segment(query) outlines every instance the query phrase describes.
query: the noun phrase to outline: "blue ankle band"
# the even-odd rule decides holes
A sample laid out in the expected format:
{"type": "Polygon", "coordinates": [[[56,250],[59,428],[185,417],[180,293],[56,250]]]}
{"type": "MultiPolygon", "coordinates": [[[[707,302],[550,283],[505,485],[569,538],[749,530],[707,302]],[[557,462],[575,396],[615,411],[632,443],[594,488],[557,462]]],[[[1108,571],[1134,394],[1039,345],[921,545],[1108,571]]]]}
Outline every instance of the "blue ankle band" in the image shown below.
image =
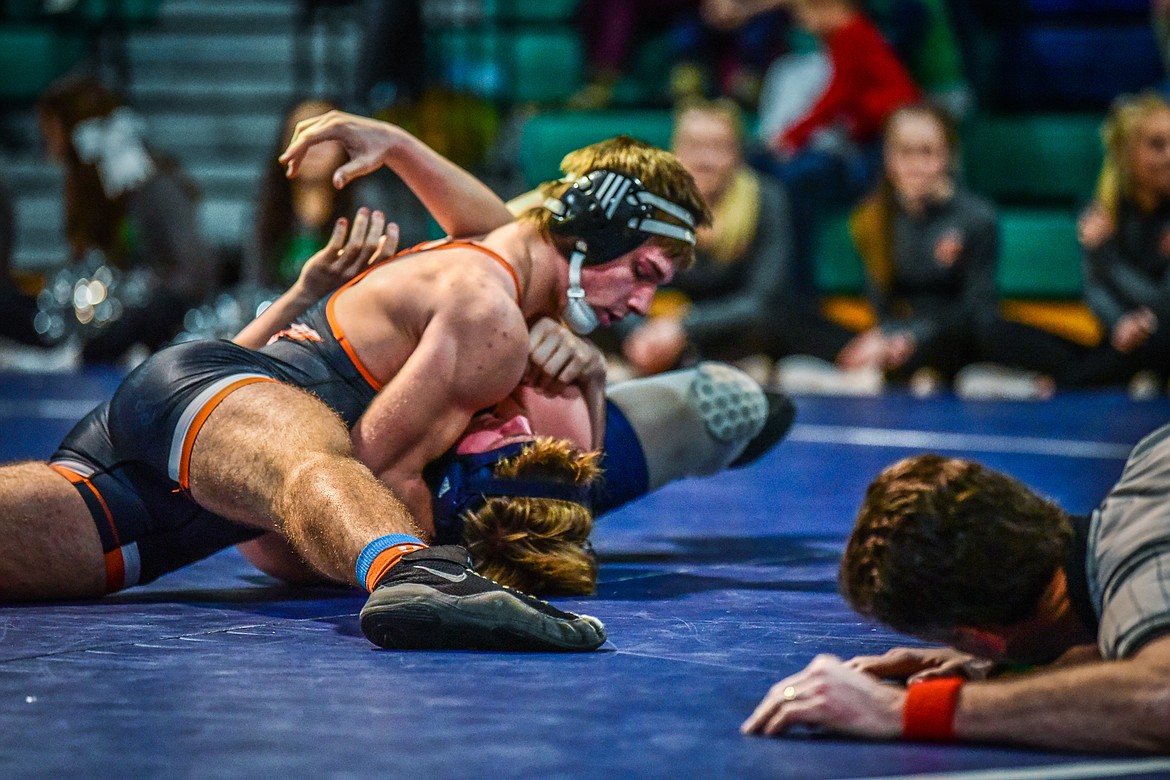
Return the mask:
{"type": "Polygon", "coordinates": [[[390,548],[403,544],[413,544],[421,546],[426,546],[422,540],[407,534],[390,534],[376,539],[367,544],[358,557],[355,570],[358,584],[364,585],[371,565],[380,553],[390,548]]]}

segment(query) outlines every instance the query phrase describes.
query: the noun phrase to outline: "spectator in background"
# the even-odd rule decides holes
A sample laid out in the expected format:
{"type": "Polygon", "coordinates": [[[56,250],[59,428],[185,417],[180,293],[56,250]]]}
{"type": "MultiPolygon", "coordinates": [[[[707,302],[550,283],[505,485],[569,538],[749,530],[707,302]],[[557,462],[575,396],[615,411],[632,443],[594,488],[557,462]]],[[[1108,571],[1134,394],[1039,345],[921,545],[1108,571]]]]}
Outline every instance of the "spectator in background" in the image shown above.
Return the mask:
{"type": "Polygon", "coordinates": [[[50,86],[38,101],[37,112],[47,156],[65,167],[65,231],[72,262],[77,263],[97,251],[108,265],[120,269],[149,269],[154,279],[142,299],[126,305],[120,317],[92,333],[83,347],[83,358],[90,361],[116,361],[138,343],[152,350],[166,343],[180,330],[185,312],[205,298],[217,283],[216,262],[197,232],[196,191],[174,163],[148,149],[140,136],[140,121],[119,98],[91,77],[68,76],[50,86]]]}
{"type": "Polygon", "coordinates": [[[1078,226],[1083,250],[1084,300],[1100,323],[1105,337],[1099,347],[1087,348],[1056,337],[1039,338],[1029,344],[1030,358],[1036,368],[1052,372],[1062,386],[1076,387],[1133,382],[1131,389],[1138,397],[1150,393],[1170,375],[1170,233],[1170,102],[1155,92],[1118,98],[1102,130],[1105,158],[1094,203],[1083,214],[1078,226]]]}
{"type": "Polygon", "coordinates": [[[334,103],[322,100],[303,100],[291,106],[285,114],[266,167],[256,211],[254,244],[247,253],[243,275],[245,280],[265,287],[284,288],[296,280],[304,263],[328,240],[338,219],[352,214],[355,209],[355,190],[352,186],[338,190],[332,183],[333,172],[345,162],[345,151],[338,142],[323,143],[310,149],[296,178],[290,180],[277,158],[290,141],[297,123],[338,108],[334,103]]]}
{"type": "Polygon", "coordinates": [[[713,225],[698,232],[695,265],[677,274],[670,287],[656,297],[650,318],[624,338],[623,355],[640,374],[651,374],[674,367],[689,353],[734,360],[761,352],[775,358],[796,353],[810,354],[832,362],[854,333],[822,317],[815,309],[815,302],[793,293],[790,282],[792,252],[787,199],[781,186],[745,167],[742,156],[743,122],[737,106],[728,99],[687,103],[677,113],[672,148],[714,213],[713,225]]]}
{"type": "MultiPolygon", "coordinates": [[[[901,108],[890,119],[885,135],[883,178],[876,191],[858,208],[851,221],[851,231],[865,266],[871,301],[879,324],[857,336],[842,352],[840,364],[848,369],[879,365],[895,381],[910,381],[912,389],[922,394],[934,393],[969,364],[987,361],[1006,366],[1022,364],[1022,356],[1013,352],[1015,333],[1029,328],[1000,319],[996,283],[999,233],[995,206],[965,189],[956,180],[958,137],[952,121],[943,110],[925,104],[901,108]]],[[[1053,382],[1047,376],[998,368],[993,371],[1004,386],[1000,394],[1028,398],[1047,397],[1053,392],[1053,382]]],[[[984,386],[992,379],[979,371],[966,371],[966,381],[984,386]]]]}
{"type": "Polygon", "coordinates": [[[780,0],[702,0],[698,12],[687,15],[676,25],[672,33],[679,61],[672,70],[670,88],[675,101],[716,93],[735,100],[742,106],[754,108],[758,100],[764,71],[783,50],[789,21],[788,13],[778,8],[785,4],[780,0]],[[714,72],[709,84],[704,71],[709,68],[714,72]]]}
{"type": "Polygon", "coordinates": [[[781,178],[792,197],[797,257],[797,283],[812,290],[812,261],[821,212],[834,203],[847,203],[869,188],[876,167],[882,126],[894,111],[921,98],[920,91],[879,31],[851,0],[794,0],[792,5],[797,23],[823,43],[831,70],[827,86],[813,105],[793,122],[790,112],[762,110],[761,133],[772,154],[760,158],[761,165],[781,178]],[[769,113],[780,117],[780,124],[768,119],[769,113]]]}

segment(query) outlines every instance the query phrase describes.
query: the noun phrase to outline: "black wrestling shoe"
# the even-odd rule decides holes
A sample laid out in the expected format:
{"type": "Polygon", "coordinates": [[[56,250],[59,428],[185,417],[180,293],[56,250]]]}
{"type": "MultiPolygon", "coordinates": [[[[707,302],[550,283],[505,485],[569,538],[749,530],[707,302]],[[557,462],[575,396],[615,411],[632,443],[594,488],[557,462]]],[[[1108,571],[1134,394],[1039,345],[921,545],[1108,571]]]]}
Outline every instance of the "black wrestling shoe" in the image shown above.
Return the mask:
{"type": "Polygon", "coordinates": [[[498,584],[474,572],[470,558],[462,547],[452,545],[427,548],[407,554],[380,579],[361,611],[360,622],[363,633],[372,643],[387,649],[443,649],[576,652],[596,650],[607,639],[603,624],[595,618],[561,611],[540,600],[498,584]]]}
{"type": "Polygon", "coordinates": [[[730,464],[728,468],[736,468],[750,464],[758,459],[784,438],[794,422],[796,411],[795,405],[786,395],[777,392],[765,391],[769,409],[763,428],[747,445],[742,453],[730,464]]]}

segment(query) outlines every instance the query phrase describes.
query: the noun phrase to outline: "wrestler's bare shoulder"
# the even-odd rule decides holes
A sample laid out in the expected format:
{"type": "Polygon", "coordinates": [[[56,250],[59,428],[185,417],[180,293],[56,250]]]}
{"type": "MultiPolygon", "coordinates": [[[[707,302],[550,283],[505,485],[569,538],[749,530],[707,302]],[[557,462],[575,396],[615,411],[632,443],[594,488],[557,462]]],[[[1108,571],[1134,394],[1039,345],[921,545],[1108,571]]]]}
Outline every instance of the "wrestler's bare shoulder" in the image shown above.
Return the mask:
{"type": "Polygon", "coordinates": [[[522,317],[517,301],[516,286],[510,273],[494,258],[474,249],[460,247],[418,253],[402,257],[374,270],[359,288],[364,288],[371,295],[389,304],[409,307],[429,317],[441,313],[483,316],[497,310],[514,309],[517,317],[522,317]]]}

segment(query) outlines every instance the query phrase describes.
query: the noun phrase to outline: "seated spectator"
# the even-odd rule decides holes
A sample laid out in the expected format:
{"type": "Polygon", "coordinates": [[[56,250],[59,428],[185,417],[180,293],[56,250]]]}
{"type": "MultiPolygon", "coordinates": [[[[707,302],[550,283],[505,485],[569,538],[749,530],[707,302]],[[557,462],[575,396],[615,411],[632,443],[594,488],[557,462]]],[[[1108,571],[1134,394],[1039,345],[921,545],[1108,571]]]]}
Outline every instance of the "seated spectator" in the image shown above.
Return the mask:
{"type": "Polygon", "coordinates": [[[922,94],[872,22],[849,0],[794,0],[793,7],[797,23],[821,41],[827,53],[831,76],[816,102],[801,115],[761,107],[761,135],[772,153],[759,159],[759,164],[782,179],[792,197],[799,283],[811,290],[811,266],[820,214],[831,204],[846,204],[868,189],[877,165],[881,129],[895,109],[918,101],[922,94]]]}
{"type": "Polygon", "coordinates": [[[254,242],[245,257],[244,280],[262,286],[283,289],[296,280],[304,263],[328,240],[338,219],[352,214],[355,209],[355,188],[336,189],[332,182],[332,174],[346,160],[343,148],[336,142],[323,143],[310,149],[296,178],[290,180],[285,174],[285,167],[276,159],[288,143],[298,122],[339,107],[325,100],[304,100],[293,105],[285,114],[266,167],[256,211],[254,242]]]}
{"type": "Polygon", "coordinates": [[[714,93],[734,99],[742,106],[754,108],[758,100],[763,76],[768,66],[783,50],[789,18],[787,13],[777,9],[785,3],[781,0],[702,0],[699,12],[686,15],[675,25],[672,34],[679,61],[672,70],[670,88],[675,101],[714,93]]]}
{"type": "Polygon", "coordinates": [[[569,99],[569,107],[579,109],[603,108],[611,102],[614,88],[624,72],[635,40],[644,39],[647,33],[664,30],[683,16],[699,8],[700,0],[583,0],[579,8],[578,18],[586,51],[589,83],[569,99]]]}
{"type": "MultiPolygon", "coordinates": [[[[891,118],[885,135],[884,176],[876,192],[854,213],[850,227],[866,268],[869,296],[880,324],[856,337],[842,352],[840,363],[846,368],[879,365],[891,379],[911,382],[912,388],[928,394],[954,378],[965,365],[985,361],[1018,366],[1012,334],[1027,327],[999,319],[996,274],[998,258],[998,227],[995,206],[963,188],[956,180],[958,135],[948,115],[930,104],[900,108],[891,118]]],[[[1052,380],[1041,376],[1000,372],[1006,378],[1029,380],[1026,397],[1051,395],[1052,380]]]]}
{"type": "Polygon", "coordinates": [[[1099,346],[1087,347],[1047,334],[1035,334],[1020,346],[1027,349],[1030,367],[1052,374],[1060,385],[1072,388],[1129,383],[1135,395],[1144,396],[1156,391],[1170,373],[1170,299],[1165,293],[1170,277],[1170,103],[1158,94],[1151,92],[1119,98],[1104,125],[1105,157],[1095,200],[1079,220],[1078,233],[1083,249],[1084,300],[1099,322],[1105,337],[1099,346]]]}
{"type": "Polygon", "coordinates": [[[140,136],[140,121],[120,99],[92,78],[69,76],[51,85],[38,101],[38,117],[48,157],[65,167],[65,229],[72,262],[79,263],[98,254],[103,264],[124,270],[149,270],[151,283],[133,300],[127,300],[119,316],[100,328],[89,328],[82,356],[89,361],[116,361],[137,344],[152,350],[168,342],[181,328],[185,311],[205,298],[217,284],[217,264],[198,233],[195,189],[174,163],[148,149],[140,136]]]}
{"type": "Polygon", "coordinates": [[[775,358],[793,354],[809,354],[832,362],[854,333],[820,316],[813,301],[793,293],[790,285],[791,243],[787,199],[781,187],[744,166],[742,155],[743,125],[735,103],[724,99],[689,103],[677,113],[672,148],[714,213],[713,226],[698,231],[695,264],[675,277],[671,285],[656,298],[651,317],[624,338],[623,354],[639,373],[648,374],[672,368],[689,353],[734,360],[761,352],[775,358]]]}

